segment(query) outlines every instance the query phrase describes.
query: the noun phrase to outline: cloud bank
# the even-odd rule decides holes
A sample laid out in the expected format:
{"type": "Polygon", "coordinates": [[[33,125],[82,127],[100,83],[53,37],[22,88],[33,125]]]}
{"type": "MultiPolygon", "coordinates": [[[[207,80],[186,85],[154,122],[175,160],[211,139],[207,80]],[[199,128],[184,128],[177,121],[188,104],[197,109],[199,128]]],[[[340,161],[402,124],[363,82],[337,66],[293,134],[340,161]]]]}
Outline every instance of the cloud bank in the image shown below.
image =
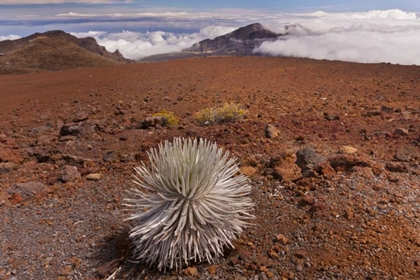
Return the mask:
{"type": "Polygon", "coordinates": [[[234,27],[215,26],[208,26],[195,33],[189,34],[177,34],[170,32],[159,31],[142,33],[138,32],[125,31],[118,33],[97,32],[75,33],[71,33],[77,37],[94,37],[100,45],[104,46],[109,51],[113,52],[118,49],[124,56],[124,57],[137,60],[147,56],[172,52],[178,52],[186,48],[199,41],[209,38],[213,38],[230,32],[234,30],[234,27]]]}
{"type": "Polygon", "coordinates": [[[307,14],[307,18],[299,20],[279,29],[288,35],[280,40],[273,42],[266,42],[254,51],[260,53],[277,56],[287,56],[368,63],[390,62],[396,64],[412,65],[413,64],[420,65],[420,22],[415,13],[408,13],[398,10],[390,10],[386,11],[372,11],[364,13],[337,13],[333,14],[322,12],[307,14]]]}
{"type": "Polygon", "coordinates": [[[14,40],[22,38],[20,37],[22,36],[14,35],[8,35],[6,36],[0,36],[0,41],[9,40],[14,40]]]}

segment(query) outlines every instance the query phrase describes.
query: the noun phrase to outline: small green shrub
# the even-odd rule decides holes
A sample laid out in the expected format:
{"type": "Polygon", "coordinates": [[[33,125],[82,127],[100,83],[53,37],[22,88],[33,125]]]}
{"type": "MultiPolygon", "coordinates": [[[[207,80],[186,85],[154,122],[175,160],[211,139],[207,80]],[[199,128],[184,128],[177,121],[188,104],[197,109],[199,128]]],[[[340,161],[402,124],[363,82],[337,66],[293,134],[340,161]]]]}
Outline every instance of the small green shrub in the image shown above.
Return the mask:
{"type": "Polygon", "coordinates": [[[197,121],[201,124],[209,124],[220,123],[233,122],[237,121],[242,118],[245,113],[245,111],[242,106],[243,105],[231,103],[226,103],[222,106],[209,108],[206,108],[198,112],[194,115],[197,121]]]}
{"type": "Polygon", "coordinates": [[[178,125],[179,123],[179,118],[175,116],[176,115],[172,112],[164,110],[158,112],[152,115],[155,117],[163,117],[167,119],[167,125],[170,126],[178,125]]]}

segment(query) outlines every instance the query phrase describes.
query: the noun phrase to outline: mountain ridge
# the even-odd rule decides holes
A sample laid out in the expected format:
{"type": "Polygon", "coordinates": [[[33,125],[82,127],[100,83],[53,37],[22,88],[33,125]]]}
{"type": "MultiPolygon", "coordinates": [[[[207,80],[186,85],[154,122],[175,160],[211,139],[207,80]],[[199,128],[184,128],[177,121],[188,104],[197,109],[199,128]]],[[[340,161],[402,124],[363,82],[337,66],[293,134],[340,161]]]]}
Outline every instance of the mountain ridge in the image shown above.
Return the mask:
{"type": "Polygon", "coordinates": [[[273,41],[284,35],[282,34],[273,32],[259,23],[253,23],[243,27],[239,28],[227,34],[211,39],[206,39],[194,44],[189,48],[183,50],[183,52],[204,53],[231,54],[244,54],[242,53],[252,54],[253,50],[264,42],[267,41],[273,41]]]}
{"type": "Polygon", "coordinates": [[[107,51],[105,47],[99,45],[93,37],[79,38],[72,35],[61,30],[52,30],[45,32],[41,33],[37,32],[29,36],[14,40],[8,40],[0,41],[0,53],[4,53],[2,54],[5,55],[22,47],[29,44],[33,40],[39,37],[56,38],[60,38],[70,42],[91,52],[97,54],[106,58],[114,60],[119,62],[126,63],[133,62],[131,60],[124,58],[122,54],[117,49],[115,52],[111,52],[107,51]]]}
{"type": "Polygon", "coordinates": [[[60,30],[55,30],[42,33],[36,33],[20,39],[0,41],[0,74],[21,74],[34,72],[53,71],[67,70],[79,68],[92,68],[118,65],[134,62],[131,60],[125,59],[118,50],[112,53],[107,51],[103,46],[98,45],[95,39],[91,37],[83,38],[79,38],[60,30]]]}

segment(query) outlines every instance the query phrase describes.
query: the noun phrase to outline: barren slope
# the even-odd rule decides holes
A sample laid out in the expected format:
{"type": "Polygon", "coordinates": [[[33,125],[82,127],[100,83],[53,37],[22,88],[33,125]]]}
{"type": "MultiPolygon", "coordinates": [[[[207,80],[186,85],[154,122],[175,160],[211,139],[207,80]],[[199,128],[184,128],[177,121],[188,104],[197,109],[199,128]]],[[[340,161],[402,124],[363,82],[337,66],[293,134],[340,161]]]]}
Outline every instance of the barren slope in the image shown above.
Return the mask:
{"type": "Polygon", "coordinates": [[[60,39],[66,41],[66,43],[72,43],[87,50],[92,53],[99,55],[106,58],[124,63],[131,62],[131,60],[124,58],[118,50],[112,53],[107,51],[105,47],[99,45],[94,38],[90,37],[82,38],[78,38],[70,34],[60,30],[53,30],[42,33],[35,33],[29,36],[20,39],[12,40],[8,40],[0,41],[0,53],[8,53],[16,50],[29,44],[34,40],[40,37],[54,39],[60,39]]]}
{"type": "Polygon", "coordinates": [[[419,93],[420,67],[383,64],[360,64],[287,58],[228,57],[188,59],[158,63],[120,65],[106,68],[73,70],[61,72],[0,76],[0,279],[105,279],[120,267],[116,279],[174,279],[267,279],[420,279],[420,201],[420,98],[419,93]],[[203,137],[216,142],[238,158],[243,172],[250,176],[255,204],[255,222],[216,265],[200,263],[180,272],[170,271],[165,274],[131,263],[121,202],[126,190],[133,186],[130,179],[134,166],[147,159],[146,150],[173,136],[203,137]],[[200,126],[192,116],[197,110],[225,102],[240,102],[247,110],[246,118],[238,123],[200,126]],[[173,111],[182,120],[179,126],[141,128],[140,122],[160,110],[173,111]],[[278,130],[278,136],[271,138],[264,132],[268,123],[278,130]],[[342,148],[343,144],[356,149],[342,148]]]}
{"type": "Polygon", "coordinates": [[[99,67],[117,65],[122,63],[99,55],[91,52],[65,39],[59,38],[37,37],[27,44],[0,57],[0,74],[28,73],[42,71],[54,71],[78,68],[95,67],[99,67]]]}

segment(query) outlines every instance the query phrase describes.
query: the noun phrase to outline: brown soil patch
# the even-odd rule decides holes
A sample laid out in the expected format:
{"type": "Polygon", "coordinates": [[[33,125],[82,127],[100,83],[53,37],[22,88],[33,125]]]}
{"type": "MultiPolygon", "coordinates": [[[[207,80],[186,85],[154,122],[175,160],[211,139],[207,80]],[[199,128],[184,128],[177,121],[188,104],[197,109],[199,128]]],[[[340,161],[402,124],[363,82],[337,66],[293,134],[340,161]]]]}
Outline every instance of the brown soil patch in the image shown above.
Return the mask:
{"type": "Polygon", "coordinates": [[[420,203],[420,98],[419,93],[420,67],[383,64],[361,64],[285,58],[239,57],[189,59],[149,64],[135,64],[47,73],[0,76],[0,279],[105,279],[119,268],[116,279],[280,279],[420,279],[420,203]],[[164,274],[131,262],[121,202],[126,190],[133,186],[130,179],[134,166],[147,159],[146,150],[176,136],[201,137],[214,141],[237,157],[242,167],[251,177],[256,221],[235,243],[235,250],[229,250],[217,265],[199,263],[181,272],[170,271],[164,274]],[[192,115],[199,109],[237,101],[247,108],[246,118],[240,122],[206,126],[199,125],[192,115]],[[142,130],[139,125],[144,119],[161,110],[173,111],[182,121],[176,127],[151,127],[142,130]],[[268,123],[277,136],[269,139],[265,130],[268,123]]]}

